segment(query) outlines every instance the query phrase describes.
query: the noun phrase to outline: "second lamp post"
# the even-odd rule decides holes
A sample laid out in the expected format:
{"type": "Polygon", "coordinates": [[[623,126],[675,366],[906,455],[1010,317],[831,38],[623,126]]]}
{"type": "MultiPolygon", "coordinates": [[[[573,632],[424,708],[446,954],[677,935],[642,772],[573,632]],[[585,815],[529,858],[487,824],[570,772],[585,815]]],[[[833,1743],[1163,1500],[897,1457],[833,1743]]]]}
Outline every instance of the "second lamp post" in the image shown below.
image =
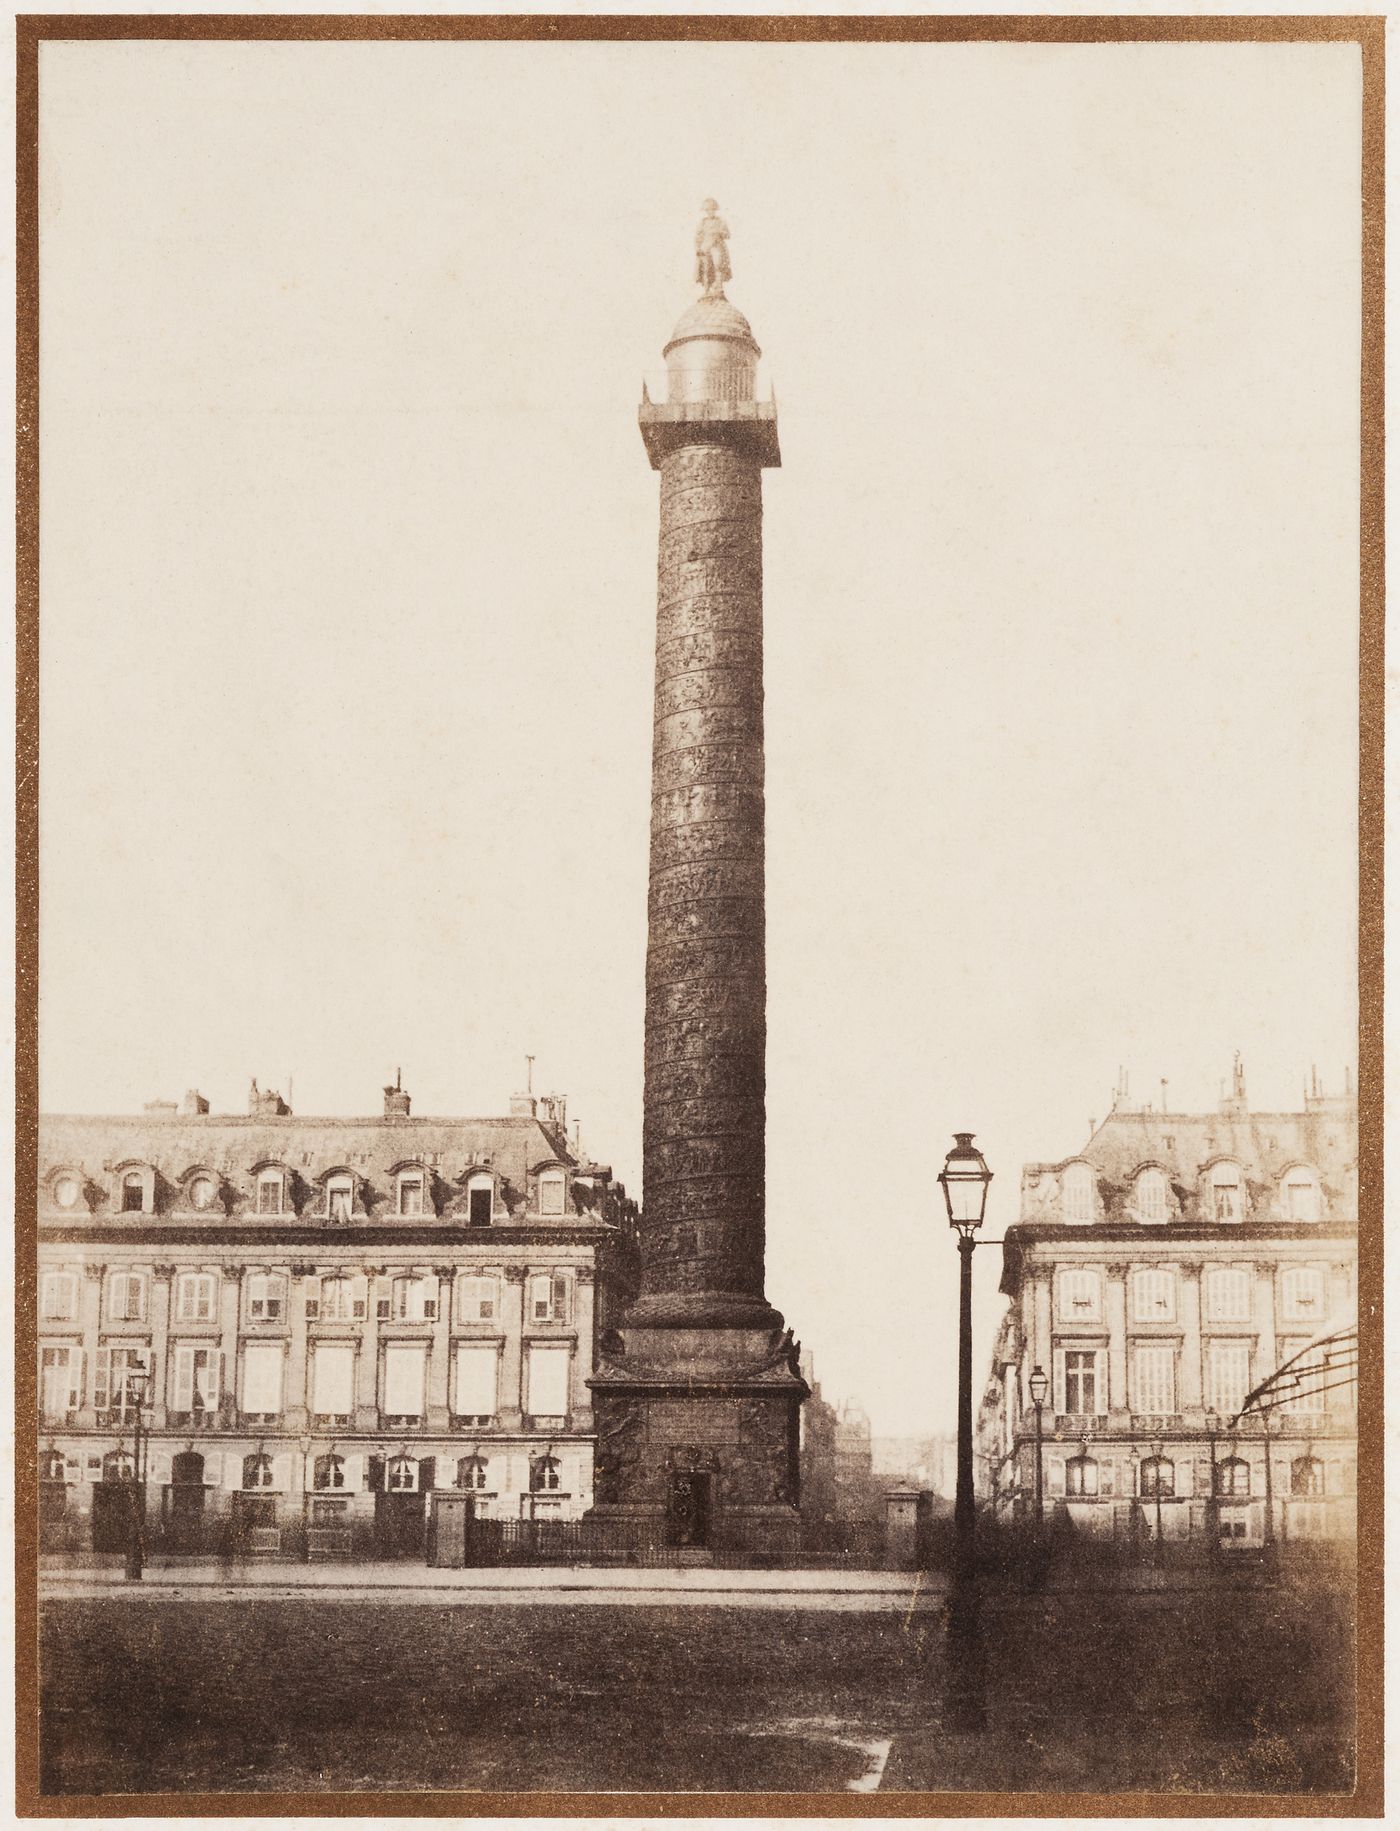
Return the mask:
{"type": "Polygon", "coordinates": [[[949,1613],[948,1699],[951,1727],[980,1730],[985,1720],[977,1614],[972,1429],[972,1257],[984,1215],[991,1174],[970,1133],[959,1133],[939,1175],[951,1226],[957,1231],[960,1260],[958,1426],[957,1482],[954,1517],[955,1545],[949,1613]]]}

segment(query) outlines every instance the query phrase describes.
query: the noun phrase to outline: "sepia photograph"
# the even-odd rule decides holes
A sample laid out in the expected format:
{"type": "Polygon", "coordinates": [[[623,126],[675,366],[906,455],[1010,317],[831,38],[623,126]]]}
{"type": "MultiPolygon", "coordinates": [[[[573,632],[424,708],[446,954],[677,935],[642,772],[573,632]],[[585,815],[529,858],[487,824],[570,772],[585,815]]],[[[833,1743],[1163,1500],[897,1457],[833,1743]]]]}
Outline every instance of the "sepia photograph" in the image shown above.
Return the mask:
{"type": "Polygon", "coordinates": [[[18,20],[17,1804],[20,1815],[512,1815],[1365,1816],[1380,1812],[1382,19],[248,16],[31,14],[18,20]]]}

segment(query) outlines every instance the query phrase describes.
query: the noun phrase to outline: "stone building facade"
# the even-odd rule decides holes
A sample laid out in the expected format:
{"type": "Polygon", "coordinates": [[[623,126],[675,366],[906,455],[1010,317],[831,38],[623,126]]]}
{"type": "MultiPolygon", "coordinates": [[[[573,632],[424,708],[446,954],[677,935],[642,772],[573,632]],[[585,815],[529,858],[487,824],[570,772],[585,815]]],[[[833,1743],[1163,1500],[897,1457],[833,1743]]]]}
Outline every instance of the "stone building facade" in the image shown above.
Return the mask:
{"type": "Polygon", "coordinates": [[[379,1118],[303,1118],[254,1084],[245,1116],[213,1115],[197,1093],[131,1117],[45,1117],[40,1124],[39,1261],[40,1473],[45,1544],[119,1550],[129,1527],[137,1370],[151,1374],[144,1412],[147,1532],[172,1546],[210,1549],[226,1524],[255,1549],[285,1549],[308,1529],[344,1551],[423,1556],[436,1490],[469,1491],[479,1518],[580,1517],[592,1501],[594,1432],[589,1382],[599,1336],[635,1290],[637,1211],[608,1169],[569,1149],[563,1100],[516,1096],[505,1118],[414,1118],[401,1087],[386,1088],[379,1118]]]}
{"type": "Polygon", "coordinates": [[[1354,1540],[1356,1473],[1355,1384],[1345,1377],[1305,1377],[1297,1395],[1268,1413],[1232,1422],[1250,1392],[1282,1365],[1315,1365],[1321,1339],[1356,1322],[1357,1111],[1351,1093],[1328,1099],[1314,1085],[1300,1112],[1250,1112],[1238,1063],[1231,1092],[1214,1113],[1186,1114],[1131,1108],[1121,1099],[1080,1153],[1059,1162],[1024,1166],[1019,1221],[1007,1231],[1002,1288],[1008,1299],[978,1417],[978,1481],[985,1501],[1001,1512],[1030,1516],[1035,1493],[1035,1419],[1028,1379],[1038,1365],[1050,1380],[1042,1415],[1045,1512],[1093,1533],[1216,1540],[1229,1549],[1315,1539],[1354,1540]]]}

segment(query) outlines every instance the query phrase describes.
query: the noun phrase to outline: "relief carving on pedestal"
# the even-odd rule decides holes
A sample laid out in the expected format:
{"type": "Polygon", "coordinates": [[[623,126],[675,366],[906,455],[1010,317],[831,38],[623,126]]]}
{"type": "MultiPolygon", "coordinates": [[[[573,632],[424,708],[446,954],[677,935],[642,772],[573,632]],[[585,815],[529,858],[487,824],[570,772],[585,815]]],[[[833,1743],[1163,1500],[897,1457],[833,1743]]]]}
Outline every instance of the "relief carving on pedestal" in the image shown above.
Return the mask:
{"type": "Polygon", "coordinates": [[[786,1406],[760,1400],[748,1400],[741,1406],[739,1416],[740,1444],[745,1453],[744,1463],[752,1473],[754,1491],[749,1499],[792,1504],[796,1503],[786,1406]]]}
{"type": "Polygon", "coordinates": [[[642,1445],[642,1407],[635,1401],[600,1401],[597,1406],[599,1430],[594,1465],[595,1500],[600,1503],[616,1503],[624,1499],[634,1484],[632,1479],[640,1461],[642,1445]]]}

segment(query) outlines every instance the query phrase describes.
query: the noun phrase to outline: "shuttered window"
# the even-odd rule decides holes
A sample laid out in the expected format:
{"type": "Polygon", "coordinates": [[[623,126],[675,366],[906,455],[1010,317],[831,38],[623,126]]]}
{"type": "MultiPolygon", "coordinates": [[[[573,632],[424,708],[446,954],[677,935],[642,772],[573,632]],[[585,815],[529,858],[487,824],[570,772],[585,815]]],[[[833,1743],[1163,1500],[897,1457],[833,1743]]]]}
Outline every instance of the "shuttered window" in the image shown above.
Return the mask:
{"type": "Polygon", "coordinates": [[[42,1349],[40,1359],[40,1405],[45,1420],[60,1421],[82,1406],[82,1350],[74,1346],[50,1346],[42,1349]]]}
{"type": "Polygon", "coordinates": [[[354,1406],[353,1390],[355,1351],[350,1343],[333,1343],[321,1341],[315,1344],[312,1369],[312,1411],[318,1418],[348,1418],[354,1406]]]}
{"type": "Polygon", "coordinates": [[[568,1383],[570,1352],[568,1348],[532,1344],[528,1351],[527,1374],[527,1411],[533,1418],[550,1417],[564,1418],[568,1410],[568,1383]]]}
{"type": "Polygon", "coordinates": [[[494,1277],[464,1276],[458,1282],[458,1318],[463,1322],[494,1321],[498,1313],[498,1283],[494,1277]]]}
{"type": "Polygon", "coordinates": [[[388,1416],[421,1418],[424,1407],[425,1351],[421,1343],[397,1343],[386,1346],[384,1362],[384,1411],[388,1416]]]}
{"type": "Polygon", "coordinates": [[[42,1286],[42,1315],[45,1320],[60,1321],[76,1320],[78,1312],[78,1276],[70,1272],[49,1272],[44,1275],[42,1286]]]}
{"type": "Polygon", "coordinates": [[[1205,1363],[1206,1381],[1206,1403],[1226,1418],[1232,1417],[1239,1411],[1249,1390],[1250,1382],[1250,1351],[1247,1343],[1227,1342],[1211,1342],[1206,1345],[1205,1363]]]}
{"type": "Polygon", "coordinates": [[[543,1273],[532,1276],[529,1282],[529,1318],[535,1322],[567,1322],[569,1310],[569,1287],[567,1278],[562,1274],[543,1273]]]}
{"type": "Polygon", "coordinates": [[[1099,1322],[1102,1316],[1101,1276],[1097,1269],[1073,1268],[1060,1270],[1057,1279],[1057,1305],[1061,1321],[1099,1322]]]}
{"type": "Polygon", "coordinates": [[[1291,1322],[1321,1323],[1325,1314],[1325,1277],[1321,1268],[1313,1266],[1293,1266],[1283,1270],[1281,1285],[1281,1313],[1284,1320],[1291,1322]]]}
{"type": "Polygon", "coordinates": [[[456,1352],[456,1374],[453,1407],[455,1415],[488,1418],[495,1416],[497,1405],[498,1354],[495,1346],[459,1343],[456,1352]]]}
{"type": "Polygon", "coordinates": [[[248,1281],[248,1313],[251,1321],[279,1321],[283,1318],[285,1306],[284,1283],[279,1275],[262,1273],[251,1276],[248,1281]]]}
{"type": "Polygon", "coordinates": [[[1236,1267],[1213,1267],[1207,1271],[1205,1281],[1205,1308],[1207,1320],[1217,1322],[1245,1322],[1251,1318],[1251,1274],[1247,1269],[1236,1267]]]}
{"type": "Polygon", "coordinates": [[[154,1373],[154,1356],[146,1347],[104,1347],[97,1351],[94,1368],[94,1407],[111,1419],[126,1421],[135,1417],[141,1386],[135,1375],[154,1373]]]}
{"type": "Polygon", "coordinates": [[[306,1312],[309,1319],[340,1322],[365,1319],[367,1311],[367,1277],[332,1276],[321,1280],[307,1282],[306,1312]]]}
{"type": "MultiPolygon", "coordinates": [[[[1319,1414],[1327,1410],[1326,1387],[1328,1377],[1324,1369],[1324,1352],[1318,1350],[1306,1355],[1291,1371],[1293,1381],[1285,1389],[1288,1394],[1282,1408],[1292,1414],[1319,1414]]],[[[1279,1364],[1283,1365],[1308,1347],[1308,1338],[1282,1339],[1278,1344],[1279,1364]]]]}
{"type": "Polygon", "coordinates": [[[174,1317],[178,1323],[211,1322],[215,1316],[216,1292],[214,1275],[205,1273],[185,1273],[177,1279],[174,1317]]]}
{"type": "Polygon", "coordinates": [[[178,1413],[210,1415],[218,1410],[221,1385],[221,1354],[218,1349],[202,1344],[178,1344],[173,1350],[172,1409],[178,1413]]]}
{"type": "Polygon", "coordinates": [[[1092,1167],[1083,1163],[1070,1165],[1065,1171],[1062,1180],[1062,1211],[1065,1220],[1072,1223],[1092,1223],[1095,1217],[1095,1176],[1092,1167]]]}
{"type": "Polygon", "coordinates": [[[1169,1344],[1136,1345],[1132,1355],[1132,1411],[1141,1415],[1167,1415],[1175,1412],[1175,1371],[1174,1350],[1169,1344]]]}
{"type": "Polygon", "coordinates": [[[279,1416],[282,1408],[282,1385],[283,1351],[279,1343],[248,1343],[243,1350],[243,1395],[241,1409],[246,1414],[268,1417],[279,1416]]]}
{"type": "Polygon", "coordinates": [[[1130,1283],[1132,1319],[1137,1322],[1173,1322],[1176,1315],[1176,1281],[1174,1272],[1155,1268],[1143,1268],[1133,1272],[1130,1283]]]}
{"type": "Polygon", "coordinates": [[[146,1305],[147,1286],[145,1273],[137,1271],[122,1271],[109,1274],[107,1292],[109,1318],[114,1321],[144,1321],[146,1317],[146,1305]]]}
{"type": "Polygon", "coordinates": [[[1165,1223],[1168,1218],[1168,1187],[1166,1175],[1159,1169],[1147,1169],[1140,1174],[1135,1185],[1135,1204],[1140,1220],[1149,1223],[1165,1223]]]}

